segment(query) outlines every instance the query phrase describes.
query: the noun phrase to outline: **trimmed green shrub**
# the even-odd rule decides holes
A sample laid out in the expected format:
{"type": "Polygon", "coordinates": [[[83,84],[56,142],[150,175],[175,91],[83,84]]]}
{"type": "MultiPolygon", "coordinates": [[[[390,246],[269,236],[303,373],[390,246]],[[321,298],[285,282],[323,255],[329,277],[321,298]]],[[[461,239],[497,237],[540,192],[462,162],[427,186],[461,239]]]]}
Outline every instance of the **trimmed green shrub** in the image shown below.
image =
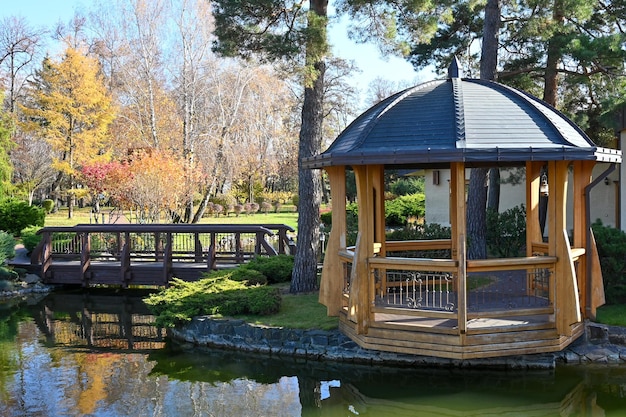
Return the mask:
{"type": "Polygon", "coordinates": [[[524,255],[526,244],[526,211],[523,204],[499,213],[494,210],[489,209],[486,214],[487,232],[486,236],[488,252],[497,257],[514,257],[524,255]]]}
{"type": "Polygon", "coordinates": [[[592,224],[592,228],[596,243],[604,282],[605,294],[607,304],[621,304],[626,303],[626,233],[616,228],[605,226],[598,220],[592,224]]]}
{"type": "Polygon", "coordinates": [[[230,274],[229,278],[235,281],[244,282],[249,286],[262,285],[267,285],[268,281],[267,277],[259,271],[254,269],[238,267],[232,270],[230,274]]]}
{"type": "Polygon", "coordinates": [[[37,234],[37,232],[41,228],[37,226],[33,226],[27,228],[22,231],[21,238],[23,244],[28,253],[31,253],[41,240],[43,235],[37,234]]]}
{"type": "Polygon", "coordinates": [[[425,223],[423,224],[416,224],[408,226],[404,228],[387,233],[387,239],[393,241],[416,240],[451,239],[451,228],[447,226],[443,226],[437,223],[425,223]]]}
{"type": "Polygon", "coordinates": [[[0,291],[11,291],[15,289],[15,287],[11,281],[0,279],[0,291]]]}
{"type": "Polygon", "coordinates": [[[401,196],[392,200],[385,201],[385,214],[386,224],[392,226],[400,226],[404,225],[412,218],[416,219],[423,218],[425,214],[425,194],[411,194],[401,196]]]}
{"type": "Polygon", "coordinates": [[[16,242],[13,236],[3,231],[0,231],[0,266],[7,260],[15,257],[15,246],[16,242]]]}
{"type": "Polygon", "coordinates": [[[17,274],[19,278],[24,278],[28,272],[26,269],[18,267],[13,267],[13,271],[17,274]]]}
{"type": "Polygon", "coordinates": [[[281,255],[269,257],[257,257],[246,264],[242,265],[239,269],[245,270],[247,269],[256,270],[266,277],[269,284],[287,282],[291,280],[294,262],[294,257],[290,255],[281,255]]]}
{"type": "Polygon", "coordinates": [[[41,208],[33,206],[29,206],[27,202],[13,199],[8,199],[0,202],[0,230],[3,230],[15,236],[19,236],[21,234],[22,230],[30,226],[44,226],[45,216],[45,211],[41,208]]]}
{"type": "Polygon", "coordinates": [[[44,210],[46,214],[47,214],[51,213],[54,207],[54,201],[50,199],[46,199],[42,201],[42,207],[44,210]]]}
{"type": "Polygon", "coordinates": [[[19,274],[15,271],[11,269],[6,267],[0,266],[0,281],[17,281],[19,278],[19,274]]]}
{"type": "Polygon", "coordinates": [[[172,327],[188,322],[194,317],[204,315],[214,315],[218,314],[226,316],[241,314],[268,315],[276,312],[280,309],[281,298],[279,288],[264,286],[249,287],[243,282],[234,281],[223,276],[217,277],[210,276],[195,282],[187,282],[177,279],[171,280],[170,287],[151,295],[144,300],[147,305],[156,314],[156,322],[157,326],[172,327]]]}
{"type": "Polygon", "coordinates": [[[415,194],[420,193],[424,193],[424,177],[409,177],[407,178],[400,178],[391,183],[389,187],[390,191],[395,195],[400,196],[415,194]]]}
{"type": "MultiPolygon", "coordinates": [[[[387,233],[387,240],[392,241],[421,240],[451,239],[451,228],[437,223],[425,224],[415,224],[387,233]]],[[[433,250],[415,251],[398,253],[394,253],[394,256],[401,256],[427,258],[446,259],[452,257],[449,249],[437,249],[433,250]]]]}

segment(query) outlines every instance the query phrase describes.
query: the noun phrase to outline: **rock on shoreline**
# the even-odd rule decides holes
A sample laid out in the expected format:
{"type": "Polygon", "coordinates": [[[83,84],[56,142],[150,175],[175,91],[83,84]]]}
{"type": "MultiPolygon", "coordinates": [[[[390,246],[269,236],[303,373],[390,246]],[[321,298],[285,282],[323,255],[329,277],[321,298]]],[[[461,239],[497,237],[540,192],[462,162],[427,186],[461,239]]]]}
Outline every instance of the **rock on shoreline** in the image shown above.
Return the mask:
{"type": "Polygon", "coordinates": [[[321,361],[332,361],[364,364],[397,366],[401,365],[441,367],[506,369],[553,369],[560,364],[574,365],[591,363],[608,365],[626,363],[626,329],[587,322],[584,336],[561,352],[481,359],[457,360],[370,350],[362,348],[337,330],[330,331],[289,329],[249,324],[243,320],[203,316],[194,318],[190,323],[181,328],[171,329],[170,334],[177,341],[187,345],[246,351],[271,355],[297,357],[321,361]]]}

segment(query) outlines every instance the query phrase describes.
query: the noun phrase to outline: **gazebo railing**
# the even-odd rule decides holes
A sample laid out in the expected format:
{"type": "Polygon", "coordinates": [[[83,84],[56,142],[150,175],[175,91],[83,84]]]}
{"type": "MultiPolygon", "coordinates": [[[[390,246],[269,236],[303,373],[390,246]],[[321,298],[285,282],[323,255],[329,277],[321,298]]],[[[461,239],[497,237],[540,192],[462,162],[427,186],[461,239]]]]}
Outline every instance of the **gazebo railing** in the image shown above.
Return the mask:
{"type": "Polygon", "coordinates": [[[453,312],[457,306],[456,276],[448,272],[420,271],[394,270],[374,269],[376,290],[375,304],[378,306],[403,307],[433,311],[446,311],[453,312]],[[385,281],[385,289],[381,284],[385,281]]]}
{"type": "MultiPolygon", "coordinates": [[[[368,259],[373,288],[370,304],[372,313],[381,313],[388,315],[458,320],[458,305],[466,305],[467,320],[525,316],[537,318],[532,321],[550,320],[550,316],[554,314],[554,269],[557,258],[548,256],[470,260],[466,263],[465,292],[465,303],[459,303],[459,269],[456,261],[448,259],[385,257],[378,254],[368,259]]],[[[340,252],[339,257],[344,266],[343,305],[348,307],[350,292],[350,276],[354,254],[351,248],[340,252]]],[[[409,243],[391,245],[394,249],[413,250],[409,243]]],[[[450,242],[437,241],[442,249],[450,242]]]]}
{"type": "Polygon", "coordinates": [[[458,305],[457,298],[457,262],[452,260],[419,258],[377,257],[369,258],[370,276],[374,276],[374,288],[373,313],[380,313],[435,318],[456,318],[458,305]]]}
{"type": "Polygon", "coordinates": [[[468,318],[505,317],[553,314],[554,272],[556,258],[548,256],[471,260],[467,261],[468,285],[467,300],[468,318]]]}

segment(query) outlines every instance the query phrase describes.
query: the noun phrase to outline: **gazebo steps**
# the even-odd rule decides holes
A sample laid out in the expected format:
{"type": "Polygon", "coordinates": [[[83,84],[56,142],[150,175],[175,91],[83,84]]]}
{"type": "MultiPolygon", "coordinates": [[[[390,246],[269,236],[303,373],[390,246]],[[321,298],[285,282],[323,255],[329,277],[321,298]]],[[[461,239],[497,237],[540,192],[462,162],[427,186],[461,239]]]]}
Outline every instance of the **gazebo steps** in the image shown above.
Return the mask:
{"type": "Polygon", "coordinates": [[[365,334],[358,334],[355,324],[349,321],[344,315],[340,320],[339,329],[363,348],[408,354],[432,356],[453,359],[468,359],[555,352],[563,349],[583,333],[585,327],[580,323],[572,326],[572,336],[558,335],[552,323],[551,328],[513,327],[505,330],[502,326],[495,326],[490,333],[484,331],[472,334],[468,328],[468,334],[462,335],[458,334],[458,329],[451,328],[444,333],[441,328],[433,332],[434,328],[399,327],[377,322],[372,323],[365,334]]]}

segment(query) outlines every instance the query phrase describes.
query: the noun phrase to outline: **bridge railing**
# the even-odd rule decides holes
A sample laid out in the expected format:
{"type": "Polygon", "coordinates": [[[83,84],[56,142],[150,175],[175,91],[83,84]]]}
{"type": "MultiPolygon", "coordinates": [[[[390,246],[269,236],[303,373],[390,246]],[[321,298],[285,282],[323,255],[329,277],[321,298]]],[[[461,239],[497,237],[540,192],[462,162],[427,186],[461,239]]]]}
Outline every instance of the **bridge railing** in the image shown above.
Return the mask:
{"type": "Polygon", "coordinates": [[[171,273],[172,263],[204,263],[208,269],[216,269],[219,263],[242,263],[256,256],[271,256],[279,254],[293,254],[295,246],[289,234],[294,231],[290,226],[276,224],[259,225],[243,224],[223,224],[217,225],[195,224],[87,224],[68,227],[43,227],[38,233],[42,235],[41,241],[31,255],[31,264],[41,265],[44,279],[53,263],[60,264],[80,261],[81,276],[87,274],[92,263],[98,262],[102,265],[107,262],[114,262],[120,266],[122,276],[134,264],[159,262],[163,264],[163,279],[167,280],[171,273]]]}

